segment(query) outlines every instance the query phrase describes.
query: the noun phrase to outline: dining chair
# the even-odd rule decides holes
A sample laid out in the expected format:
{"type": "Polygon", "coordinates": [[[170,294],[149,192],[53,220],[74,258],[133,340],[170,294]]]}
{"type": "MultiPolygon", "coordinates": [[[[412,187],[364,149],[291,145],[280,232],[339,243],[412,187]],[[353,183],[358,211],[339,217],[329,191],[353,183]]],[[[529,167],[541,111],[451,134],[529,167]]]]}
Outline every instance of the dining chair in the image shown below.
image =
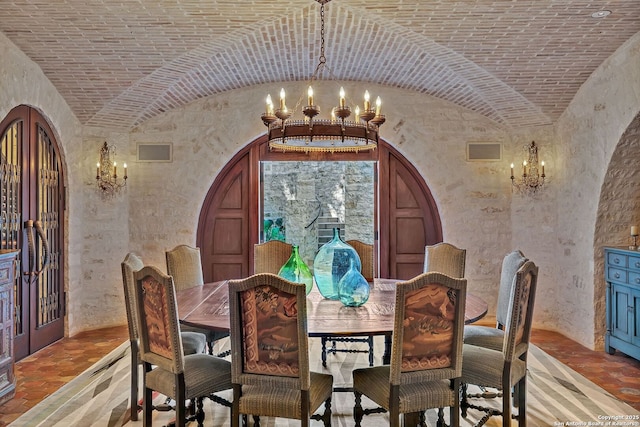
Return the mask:
{"type": "MultiPolygon", "coordinates": [[[[138,412],[141,408],[138,398],[139,390],[139,373],[138,368],[142,361],[139,354],[139,315],[137,307],[135,285],[134,273],[142,269],[144,266],[142,259],[134,253],[128,253],[121,264],[124,293],[130,345],[131,361],[130,383],[131,421],[137,421],[138,417],[138,412]]],[[[202,334],[194,332],[181,332],[181,337],[185,354],[197,354],[204,353],[207,347],[206,336],[202,334]]]]}
{"type": "Polygon", "coordinates": [[[420,425],[424,425],[424,411],[431,408],[450,407],[450,426],[458,427],[460,412],[459,402],[460,380],[462,372],[462,343],[467,283],[466,279],[454,278],[438,272],[422,273],[411,280],[397,283],[396,290],[394,323],[390,365],[354,369],[353,374],[353,386],[355,398],[354,415],[356,426],[360,426],[364,415],[379,412],[389,412],[389,425],[394,427],[401,426],[400,417],[404,413],[406,426],[408,417],[414,418],[418,415],[420,425]],[[363,409],[362,402],[363,394],[380,407],[363,409]]]}
{"type": "Polygon", "coordinates": [[[311,419],[323,421],[326,427],[331,424],[331,401],[334,378],[329,374],[311,372],[309,368],[307,317],[307,302],[304,284],[294,283],[270,273],[262,273],[243,279],[229,281],[229,301],[231,336],[232,362],[231,380],[233,384],[232,427],[240,426],[240,417],[253,416],[255,420],[262,416],[299,419],[302,426],[308,426],[311,419]],[[313,413],[324,403],[324,414],[313,413]]]}
{"type": "MultiPolygon", "coordinates": [[[[167,273],[173,278],[176,289],[181,290],[197,286],[202,286],[204,282],[200,248],[188,246],[190,245],[181,244],[165,252],[167,273]]],[[[209,354],[213,354],[215,342],[221,339],[229,336],[229,333],[185,325],[181,325],[181,330],[201,333],[205,334],[207,341],[209,354]]],[[[227,350],[216,355],[223,357],[229,354],[227,350]]]]}
{"type": "MultiPolygon", "coordinates": [[[[321,337],[321,358],[323,366],[326,367],[326,356],[330,353],[336,354],[337,352],[356,353],[369,353],[369,366],[373,366],[374,354],[374,337],[371,335],[363,338],[355,337],[335,337],[325,336],[321,337]],[[369,349],[345,348],[337,348],[337,342],[354,343],[366,343],[369,349]],[[327,341],[331,341],[331,347],[327,347],[327,341]]],[[[368,282],[372,283],[375,275],[374,270],[374,246],[363,242],[359,240],[353,239],[345,242],[354,248],[358,254],[361,262],[361,273],[368,282]]]]}
{"type": "Polygon", "coordinates": [[[466,253],[466,249],[459,248],[449,243],[441,242],[434,245],[429,245],[425,247],[424,272],[433,272],[437,271],[455,278],[463,278],[465,273],[466,253]]]}
{"type": "Polygon", "coordinates": [[[143,426],[151,427],[152,399],[152,392],[155,391],[175,400],[176,410],[175,426],[184,427],[187,421],[186,400],[195,400],[196,408],[192,417],[202,427],[204,418],[203,398],[207,397],[230,408],[230,402],[214,394],[231,388],[231,362],[205,353],[199,354],[184,355],[183,346],[179,326],[175,289],[172,277],[165,274],[155,267],[146,266],[133,274],[136,281],[136,295],[139,319],[140,356],[143,362],[143,426]]]}
{"type": "Polygon", "coordinates": [[[514,250],[506,255],[503,259],[501,267],[500,283],[498,291],[496,313],[496,327],[477,325],[466,325],[464,331],[464,340],[465,344],[470,344],[493,349],[499,351],[502,349],[504,336],[504,328],[509,314],[511,291],[516,281],[516,274],[528,259],[525,256],[520,250],[514,250]]]}
{"type": "Polygon", "coordinates": [[[292,251],[292,244],[277,240],[271,240],[266,242],[260,243],[254,245],[254,274],[267,273],[278,274],[281,267],[287,262],[291,255],[292,251]]]}
{"type": "Polygon", "coordinates": [[[516,279],[510,293],[510,305],[505,325],[502,348],[497,350],[464,343],[463,354],[462,385],[462,399],[461,404],[462,416],[466,417],[469,408],[486,412],[484,419],[501,414],[503,427],[511,426],[513,400],[518,409],[516,418],[519,426],[526,426],[526,406],[527,360],[538,274],[538,267],[528,259],[516,273],[516,279]],[[468,399],[476,397],[484,397],[484,393],[468,394],[468,384],[502,390],[502,411],[472,403],[468,399]],[[510,391],[514,388],[514,398],[510,391]]]}

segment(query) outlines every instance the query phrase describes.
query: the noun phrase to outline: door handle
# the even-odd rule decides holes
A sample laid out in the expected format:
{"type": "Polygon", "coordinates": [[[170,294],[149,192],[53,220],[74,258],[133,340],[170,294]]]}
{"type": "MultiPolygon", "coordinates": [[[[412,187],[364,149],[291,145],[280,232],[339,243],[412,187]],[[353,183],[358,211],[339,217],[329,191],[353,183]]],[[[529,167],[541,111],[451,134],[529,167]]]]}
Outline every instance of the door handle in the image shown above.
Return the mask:
{"type": "Polygon", "coordinates": [[[25,275],[37,278],[48,264],[49,263],[50,255],[49,245],[42,227],[41,221],[28,220],[24,223],[26,231],[28,243],[29,264],[28,269],[29,270],[24,273],[25,275]],[[35,248],[35,243],[34,228],[40,240],[41,240],[44,251],[44,255],[42,264],[40,268],[36,271],[36,262],[35,257],[36,253],[35,248]]]}

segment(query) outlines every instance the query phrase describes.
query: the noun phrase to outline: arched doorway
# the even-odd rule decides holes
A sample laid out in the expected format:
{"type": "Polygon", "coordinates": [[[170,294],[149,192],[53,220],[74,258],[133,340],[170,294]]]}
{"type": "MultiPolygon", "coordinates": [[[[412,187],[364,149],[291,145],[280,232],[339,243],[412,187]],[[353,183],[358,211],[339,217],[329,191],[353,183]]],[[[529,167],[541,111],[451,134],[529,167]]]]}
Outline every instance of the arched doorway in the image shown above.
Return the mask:
{"type": "MultiPolygon", "coordinates": [[[[631,122],[620,138],[612,155],[601,188],[595,227],[594,248],[594,348],[603,350],[606,331],[606,300],[607,286],[605,281],[604,252],[603,248],[607,246],[627,247],[630,243],[628,235],[630,225],[640,225],[640,174],[637,167],[637,160],[639,159],[640,113],[631,122]]],[[[635,327],[636,338],[640,334],[639,329],[635,327]]],[[[633,313],[633,307],[630,307],[629,316],[633,313]]],[[[636,306],[635,310],[636,314],[640,309],[636,306]]]]}
{"type": "Polygon", "coordinates": [[[55,137],[45,118],[36,110],[27,106],[19,106],[12,110],[0,124],[0,195],[2,203],[0,230],[2,249],[19,249],[21,253],[16,273],[15,292],[15,330],[14,349],[15,359],[18,360],[38,350],[63,337],[64,331],[63,242],[64,181],[60,155],[55,137]]]}
{"type": "Polygon", "coordinates": [[[253,273],[253,245],[259,241],[260,203],[260,184],[259,175],[261,161],[345,161],[368,160],[377,162],[377,178],[374,183],[377,199],[375,243],[379,255],[377,259],[378,273],[381,277],[398,278],[409,278],[423,272],[424,246],[442,241],[442,227],[436,204],[425,182],[409,161],[390,145],[382,141],[376,150],[365,153],[313,153],[308,155],[303,153],[281,153],[268,151],[265,137],[260,137],[236,154],[216,178],[205,199],[200,215],[197,236],[197,244],[201,249],[205,280],[210,281],[245,277],[253,273]]]}

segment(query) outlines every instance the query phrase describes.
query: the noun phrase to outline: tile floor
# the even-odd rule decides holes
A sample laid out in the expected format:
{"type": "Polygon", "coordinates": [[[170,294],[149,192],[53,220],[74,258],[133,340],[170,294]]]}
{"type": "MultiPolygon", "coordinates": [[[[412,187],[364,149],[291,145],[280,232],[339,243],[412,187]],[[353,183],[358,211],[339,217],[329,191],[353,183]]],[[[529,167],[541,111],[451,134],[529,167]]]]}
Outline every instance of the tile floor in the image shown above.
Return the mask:
{"type": "MultiPolygon", "coordinates": [[[[71,338],[65,338],[16,363],[17,392],[13,399],[0,407],[0,427],[6,426],[36,404],[89,367],[124,341],[129,340],[126,326],[115,327],[81,333],[71,338]]],[[[640,361],[636,360],[618,352],[614,356],[603,352],[594,352],[555,332],[534,329],[531,340],[542,349],[636,409],[640,412],[640,361]]]]}

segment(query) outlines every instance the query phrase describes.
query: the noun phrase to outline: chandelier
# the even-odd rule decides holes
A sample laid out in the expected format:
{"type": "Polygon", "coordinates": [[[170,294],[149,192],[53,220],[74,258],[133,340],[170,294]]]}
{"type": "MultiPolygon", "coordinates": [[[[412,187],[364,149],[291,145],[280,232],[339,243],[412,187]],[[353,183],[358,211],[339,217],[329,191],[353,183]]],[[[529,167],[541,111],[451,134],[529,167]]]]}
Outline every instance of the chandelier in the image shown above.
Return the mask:
{"type": "Polygon", "coordinates": [[[521,193],[526,194],[533,194],[542,189],[545,182],[545,174],[544,161],[539,163],[538,154],[538,148],[533,140],[530,145],[526,145],[525,148],[528,154],[527,159],[522,162],[523,171],[520,178],[516,179],[514,175],[514,163],[511,164],[511,180],[514,188],[521,193]]]}
{"type": "Polygon", "coordinates": [[[350,121],[351,109],[346,101],[344,88],[340,88],[338,105],[331,110],[331,117],[327,119],[316,118],[320,113],[320,108],[314,104],[314,94],[312,85],[324,67],[331,73],[327,65],[324,48],[325,42],[324,36],[325,32],[324,5],[330,0],[318,0],[321,4],[320,12],[321,22],[321,47],[319,61],[309,83],[306,96],[307,105],[302,108],[303,117],[299,119],[291,118],[305,98],[304,93],[293,110],[287,108],[284,88],[280,92],[279,108],[275,108],[270,94],[266,99],[266,110],[261,116],[263,122],[268,128],[268,143],[270,149],[285,152],[356,152],[373,150],[377,147],[379,134],[378,129],[385,121],[385,116],[381,114],[381,99],[377,97],[374,108],[371,105],[369,92],[365,90],[363,108],[356,106],[354,110],[354,117],[350,121]]]}
{"type": "Polygon", "coordinates": [[[108,197],[112,196],[122,188],[126,186],[127,174],[127,166],[125,162],[124,167],[124,174],[123,178],[119,179],[117,173],[117,163],[113,160],[115,157],[115,146],[109,146],[105,140],[104,144],[100,150],[99,162],[97,163],[96,176],[96,180],[98,189],[101,190],[102,195],[108,197]]]}

